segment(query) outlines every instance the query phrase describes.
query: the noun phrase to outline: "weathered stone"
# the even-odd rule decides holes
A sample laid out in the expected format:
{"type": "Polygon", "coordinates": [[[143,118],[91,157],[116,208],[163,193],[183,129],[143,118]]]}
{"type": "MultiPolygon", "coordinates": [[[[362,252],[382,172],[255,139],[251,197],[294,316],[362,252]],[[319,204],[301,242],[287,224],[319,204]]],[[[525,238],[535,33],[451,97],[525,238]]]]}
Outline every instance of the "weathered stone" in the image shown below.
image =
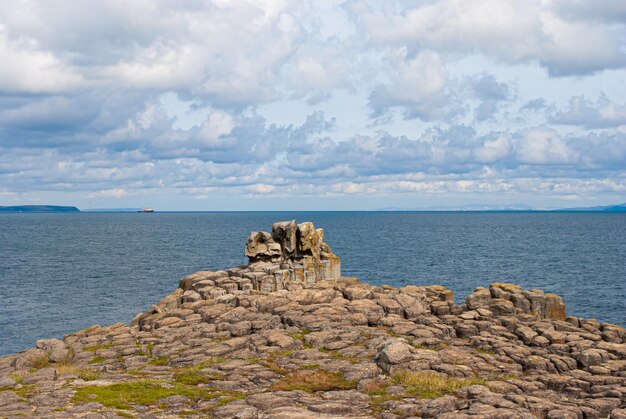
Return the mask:
{"type": "Polygon", "coordinates": [[[392,371],[393,366],[411,361],[416,358],[414,353],[415,349],[405,341],[398,339],[392,339],[381,344],[376,355],[376,362],[379,367],[388,373],[392,371]]]}
{"type": "Polygon", "coordinates": [[[515,333],[525,344],[529,345],[532,341],[532,339],[536,337],[538,334],[531,328],[527,326],[521,325],[520,324],[515,331],[515,333]]]}
{"type": "Polygon", "coordinates": [[[36,347],[45,351],[48,356],[50,361],[55,362],[69,361],[70,354],[67,346],[64,342],[58,339],[47,339],[45,340],[38,340],[36,343],[36,347]]]}
{"type": "Polygon", "coordinates": [[[487,307],[490,305],[492,297],[490,292],[487,288],[479,287],[474,290],[474,292],[466,297],[466,304],[469,309],[472,310],[482,307],[487,307]]]}
{"type": "Polygon", "coordinates": [[[272,225],[272,231],[271,236],[275,242],[279,244],[282,252],[283,259],[288,259],[298,255],[299,246],[298,243],[298,227],[295,220],[289,221],[277,222],[272,225]]]}
{"type": "Polygon", "coordinates": [[[422,416],[426,418],[431,418],[438,417],[446,413],[453,412],[455,409],[456,399],[452,396],[446,396],[437,398],[430,401],[423,407],[422,412],[422,416]]]}
{"type": "Polygon", "coordinates": [[[613,409],[610,414],[610,419],[626,419],[626,408],[620,408],[616,409],[613,409]]]}
{"type": "Polygon", "coordinates": [[[249,263],[247,268],[238,269],[237,275],[250,282],[235,281],[236,286],[225,283],[216,282],[216,286],[223,288],[228,294],[238,290],[256,290],[264,292],[269,292],[287,289],[292,289],[315,283],[322,280],[337,280],[341,278],[340,259],[332,253],[329,246],[324,242],[324,234],[322,229],[315,229],[313,223],[305,222],[298,225],[293,221],[276,222],[272,227],[272,233],[260,232],[250,232],[246,245],[245,255],[249,257],[249,263]]]}
{"type": "Polygon", "coordinates": [[[12,377],[4,376],[6,377],[0,377],[0,388],[4,388],[13,387],[17,385],[17,381],[12,377]]]}
{"type": "Polygon", "coordinates": [[[57,374],[55,368],[42,368],[44,369],[37,370],[31,373],[27,374],[21,379],[24,384],[32,384],[44,381],[47,382],[53,381],[57,379],[57,374]]]}
{"type": "Polygon", "coordinates": [[[565,320],[566,316],[566,312],[565,305],[561,297],[557,295],[553,294],[545,294],[545,318],[556,320],[565,320]]]}
{"type": "Polygon", "coordinates": [[[606,351],[599,349],[586,349],[579,354],[577,358],[578,362],[580,363],[582,367],[588,367],[600,364],[608,360],[608,355],[606,351]]]}
{"type": "Polygon", "coordinates": [[[253,258],[272,257],[276,257],[281,255],[281,248],[280,244],[274,241],[270,233],[258,231],[256,232],[251,232],[246,242],[245,252],[245,256],[253,258]]]}

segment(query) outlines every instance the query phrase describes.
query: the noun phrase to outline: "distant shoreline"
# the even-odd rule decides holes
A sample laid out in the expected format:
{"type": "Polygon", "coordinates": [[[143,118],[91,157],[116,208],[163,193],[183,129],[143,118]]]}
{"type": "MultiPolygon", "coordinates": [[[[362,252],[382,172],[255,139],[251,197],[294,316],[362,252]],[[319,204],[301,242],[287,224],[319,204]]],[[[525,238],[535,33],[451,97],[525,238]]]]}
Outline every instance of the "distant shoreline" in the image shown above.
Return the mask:
{"type": "Polygon", "coordinates": [[[77,213],[81,211],[75,206],[65,206],[43,205],[24,205],[20,206],[0,206],[0,212],[5,213],[77,213]]]}
{"type": "Polygon", "coordinates": [[[179,213],[309,213],[314,212],[337,213],[453,213],[622,213],[626,212],[626,203],[605,206],[544,209],[524,208],[526,205],[513,205],[508,208],[491,208],[481,205],[469,205],[458,207],[405,208],[398,208],[392,207],[361,210],[166,210],[142,211],[142,208],[97,208],[81,210],[75,206],[37,205],[0,206],[0,213],[102,213],[136,213],[140,212],[179,213]]]}
{"type": "MultiPolygon", "coordinates": [[[[164,210],[155,211],[152,213],[170,214],[201,213],[310,213],[368,213],[413,214],[417,213],[430,214],[454,214],[503,213],[520,214],[529,213],[584,213],[597,214],[601,213],[608,214],[626,213],[626,210],[592,210],[557,209],[553,210],[170,210],[172,211],[164,210]]],[[[130,214],[141,213],[137,210],[88,210],[66,211],[44,210],[7,210],[0,206],[0,213],[6,213],[15,214],[19,213],[26,214],[58,213],[71,214],[130,214]]]]}

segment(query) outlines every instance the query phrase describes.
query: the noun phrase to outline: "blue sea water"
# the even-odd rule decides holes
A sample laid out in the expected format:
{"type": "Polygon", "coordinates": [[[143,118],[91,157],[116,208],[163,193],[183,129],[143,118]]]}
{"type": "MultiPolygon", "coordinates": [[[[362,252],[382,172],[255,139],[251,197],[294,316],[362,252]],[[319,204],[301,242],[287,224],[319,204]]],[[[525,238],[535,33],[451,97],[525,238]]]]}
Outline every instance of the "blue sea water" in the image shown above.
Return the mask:
{"type": "Polygon", "coordinates": [[[374,284],[388,283],[395,286],[441,284],[453,290],[458,303],[476,287],[496,281],[517,283],[527,288],[538,288],[563,296],[569,314],[626,325],[626,214],[591,213],[499,213],[349,212],[260,212],[256,213],[154,213],[0,214],[0,356],[33,346],[36,339],[56,337],[96,324],[105,325],[120,321],[127,322],[137,313],[145,310],[176,288],[180,277],[198,270],[218,270],[245,263],[243,252],[246,237],[251,230],[270,230],[273,222],[283,220],[311,221],[326,230],[326,241],[342,259],[343,274],[374,284]]]}

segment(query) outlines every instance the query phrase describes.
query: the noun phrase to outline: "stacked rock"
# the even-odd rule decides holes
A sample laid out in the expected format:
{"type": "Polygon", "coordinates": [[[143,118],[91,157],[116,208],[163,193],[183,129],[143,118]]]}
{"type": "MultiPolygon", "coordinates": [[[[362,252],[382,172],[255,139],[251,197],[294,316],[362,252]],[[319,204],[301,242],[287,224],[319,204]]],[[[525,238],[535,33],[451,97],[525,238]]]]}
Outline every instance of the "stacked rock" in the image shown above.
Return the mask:
{"type": "Polygon", "coordinates": [[[542,319],[567,320],[565,304],[559,295],[545,293],[541,290],[524,290],[519,286],[514,284],[500,283],[492,283],[489,288],[479,287],[475,289],[473,293],[466,298],[466,305],[468,309],[473,310],[481,308],[486,308],[499,315],[525,315],[542,319]]]}
{"type": "Polygon", "coordinates": [[[274,223],[271,233],[260,231],[251,232],[246,242],[245,254],[249,259],[248,266],[240,266],[217,272],[199,272],[183,278],[180,283],[180,288],[198,293],[197,298],[207,298],[206,293],[213,293],[207,297],[214,298],[214,285],[228,292],[253,290],[267,292],[305,287],[322,280],[338,280],[341,276],[340,259],[324,241],[324,230],[320,228],[316,229],[311,221],[298,224],[293,220],[274,223]]]}
{"type": "Polygon", "coordinates": [[[324,230],[315,228],[312,222],[305,222],[298,224],[294,220],[274,223],[271,233],[260,231],[250,233],[246,243],[245,255],[249,258],[249,263],[242,277],[251,279],[253,288],[262,291],[272,291],[289,288],[290,284],[296,283],[303,284],[310,284],[323,280],[336,280],[340,278],[340,258],[331,252],[330,248],[324,241],[324,230]]]}

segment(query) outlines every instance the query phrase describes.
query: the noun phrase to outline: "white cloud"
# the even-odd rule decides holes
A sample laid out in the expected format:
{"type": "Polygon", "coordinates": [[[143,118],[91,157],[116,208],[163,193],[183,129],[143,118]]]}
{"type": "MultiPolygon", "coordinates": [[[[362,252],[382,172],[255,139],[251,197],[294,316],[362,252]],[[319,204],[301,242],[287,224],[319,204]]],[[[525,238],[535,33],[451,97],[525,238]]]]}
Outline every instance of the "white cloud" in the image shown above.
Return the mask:
{"type": "Polygon", "coordinates": [[[129,193],[125,189],[119,188],[115,188],[113,189],[109,189],[97,191],[93,193],[90,194],[90,196],[94,197],[113,198],[118,199],[128,195],[129,193]]]}
{"type": "Polygon", "coordinates": [[[597,19],[602,21],[615,22],[619,22],[623,23],[626,19],[626,3],[621,0],[551,0],[546,4],[557,14],[565,17],[569,19],[577,19],[582,20],[597,19]]]}
{"type": "Polygon", "coordinates": [[[583,96],[576,96],[571,98],[567,109],[553,114],[550,119],[552,123],[568,125],[579,125],[589,129],[614,127],[626,125],[626,102],[620,105],[610,100],[603,94],[595,103],[587,99],[583,96]]]}
{"type": "Polygon", "coordinates": [[[478,161],[485,163],[493,163],[507,156],[512,148],[510,139],[505,135],[501,135],[492,140],[487,140],[478,148],[473,151],[478,161]]]}
{"type": "Polygon", "coordinates": [[[58,59],[50,52],[37,50],[36,46],[28,42],[20,42],[10,43],[6,31],[0,21],[0,72],[0,92],[9,93],[23,92],[28,93],[52,93],[75,89],[85,85],[83,78],[75,69],[58,59]]]}
{"type": "Polygon", "coordinates": [[[545,164],[549,165],[556,164],[568,164],[575,163],[579,157],[579,153],[571,149],[555,130],[544,128],[533,128],[525,131],[517,141],[516,146],[517,155],[522,163],[533,164],[545,164]]]}
{"type": "Polygon", "coordinates": [[[407,57],[408,52],[405,47],[395,52],[390,64],[391,73],[389,77],[391,82],[376,87],[370,96],[370,104],[375,115],[379,115],[394,107],[403,107],[406,118],[417,118],[428,120],[441,117],[445,114],[448,101],[446,90],[448,82],[448,75],[441,58],[437,53],[430,51],[421,52],[413,58],[407,57]]]}
{"type": "Polygon", "coordinates": [[[128,1],[20,1],[0,3],[0,62],[0,95],[0,185],[13,199],[62,193],[99,200],[130,200],[149,193],[169,198],[181,195],[205,198],[215,193],[268,200],[305,194],[331,197],[502,194],[616,194],[623,190],[626,164],[626,93],[620,83],[624,76],[625,6],[614,0],[528,0],[447,0],[375,2],[331,0],[321,2],[286,0],[179,2],[128,1]]]}
{"type": "Polygon", "coordinates": [[[200,127],[198,138],[201,144],[211,146],[217,146],[222,145],[229,140],[223,136],[230,133],[235,126],[235,122],[232,116],[227,113],[218,111],[210,114],[200,127]]]}
{"type": "Polygon", "coordinates": [[[245,188],[247,190],[254,193],[263,194],[267,194],[273,192],[276,188],[275,186],[266,184],[253,184],[255,185],[250,185],[245,188]]]}
{"type": "Polygon", "coordinates": [[[622,67],[625,63],[624,54],[621,50],[619,38],[624,35],[623,21],[618,30],[593,20],[585,19],[570,20],[567,15],[559,14],[560,8],[550,7],[550,1],[530,0],[521,2],[516,0],[441,0],[432,2],[422,2],[399,13],[392,12],[395,8],[386,8],[382,11],[370,10],[360,13],[359,17],[374,40],[381,43],[402,44],[416,47],[459,53],[478,51],[509,63],[520,63],[535,59],[553,75],[584,74],[608,68],[622,67]]]}

